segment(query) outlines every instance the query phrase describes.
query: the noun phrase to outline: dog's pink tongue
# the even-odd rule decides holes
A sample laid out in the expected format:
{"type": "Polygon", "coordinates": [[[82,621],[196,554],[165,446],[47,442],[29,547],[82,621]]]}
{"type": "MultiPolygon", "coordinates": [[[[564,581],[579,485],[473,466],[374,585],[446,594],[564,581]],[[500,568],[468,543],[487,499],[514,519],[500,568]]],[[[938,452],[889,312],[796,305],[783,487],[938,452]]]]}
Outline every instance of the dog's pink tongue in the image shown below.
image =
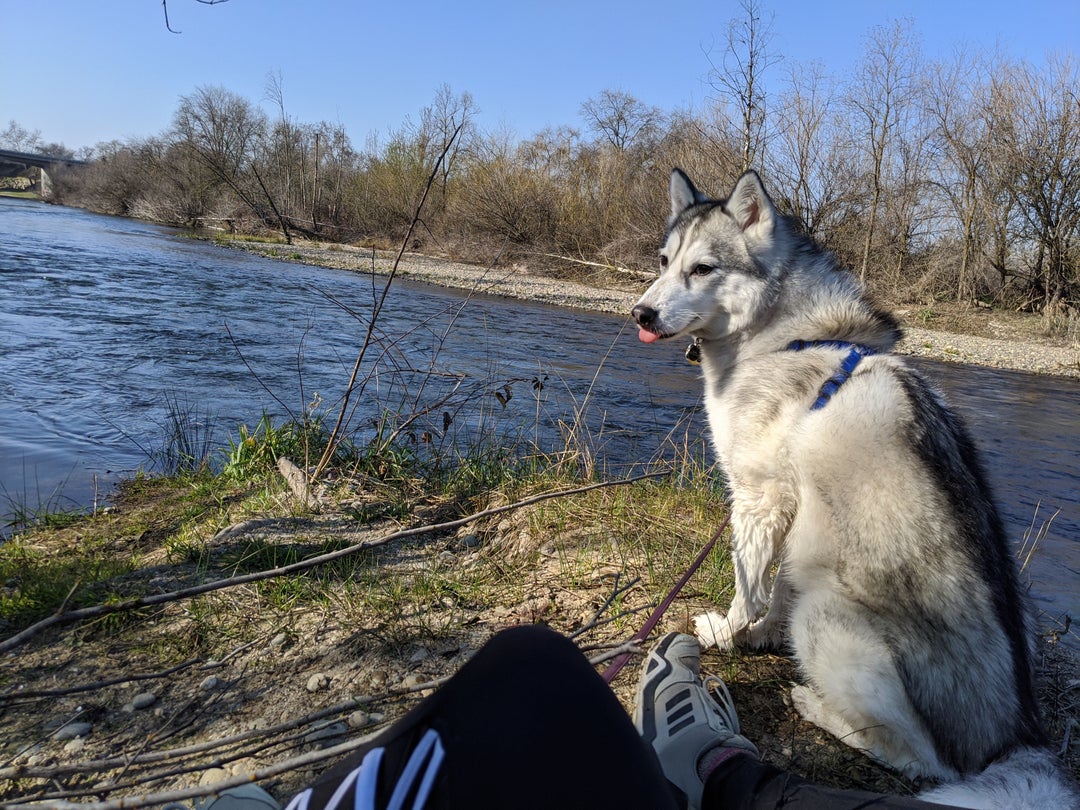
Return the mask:
{"type": "Polygon", "coordinates": [[[660,337],[654,333],[643,328],[639,328],[638,336],[640,341],[647,344],[657,341],[660,337]]]}

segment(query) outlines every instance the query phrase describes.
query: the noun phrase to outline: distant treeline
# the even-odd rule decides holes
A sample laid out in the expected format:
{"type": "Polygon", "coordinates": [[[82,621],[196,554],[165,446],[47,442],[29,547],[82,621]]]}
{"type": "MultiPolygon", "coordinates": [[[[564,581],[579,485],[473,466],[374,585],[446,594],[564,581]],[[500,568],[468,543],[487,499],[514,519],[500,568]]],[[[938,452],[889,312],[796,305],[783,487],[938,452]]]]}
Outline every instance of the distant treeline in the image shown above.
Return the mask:
{"type": "Polygon", "coordinates": [[[285,233],[329,241],[391,245],[404,236],[429,178],[433,179],[411,248],[472,260],[545,263],[554,255],[630,267],[651,267],[668,211],[667,184],[671,166],[683,167],[705,191],[723,195],[744,167],[759,168],[778,205],[890,300],[918,302],[984,299],[1060,317],[1074,315],[1080,296],[1080,73],[1072,56],[1049,57],[1045,66],[965,54],[941,64],[923,59],[908,23],[872,30],[858,69],[847,81],[835,81],[816,65],[793,68],[765,94],[762,70],[783,74],[784,63],[747,48],[759,60],[736,60],[739,70],[713,71],[713,96],[702,111],[660,111],[619,90],[606,90],[581,104],[582,128],[549,129],[524,139],[504,131],[480,131],[472,97],[443,87],[416,119],[358,149],[340,125],[298,123],[287,112],[280,78],[270,80],[271,112],[221,87],[201,87],[180,100],[170,129],[156,136],[97,146],[92,166],[56,178],[56,192],[65,203],[171,224],[285,233]]]}

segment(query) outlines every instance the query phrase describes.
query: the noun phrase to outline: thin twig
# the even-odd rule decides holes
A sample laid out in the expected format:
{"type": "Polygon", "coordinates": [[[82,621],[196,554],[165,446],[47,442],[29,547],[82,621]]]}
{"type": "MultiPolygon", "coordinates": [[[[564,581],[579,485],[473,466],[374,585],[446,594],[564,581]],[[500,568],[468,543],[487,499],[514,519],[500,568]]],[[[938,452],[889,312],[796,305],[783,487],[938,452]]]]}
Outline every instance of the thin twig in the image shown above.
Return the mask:
{"type": "Polygon", "coordinates": [[[40,690],[30,690],[15,692],[9,692],[0,696],[0,701],[10,701],[34,698],[57,697],[93,691],[128,682],[158,679],[169,676],[200,662],[200,658],[193,658],[160,672],[131,675],[105,680],[64,689],[40,690]]]}
{"type": "Polygon", "coordinates": [[[310,476],[312,481],[318,480],[329,464],[342,440],[347,421],[350,414],[349,403],[367,350],[371,343],[378,319],[387,298],[401,261],[417,224],[431,188],[437,176],[439,169],[464,125],[464,120],[454,131],[444,145],[428,178],[411,222],[380,294],[374,304],[363,343],[358,353],[344,394],[335,425],[329,435],[326,448],[310,476]]]}
{"type": "Polygon", "coordinates": [[[594,613],[591,620],[569,636],[570,639],[574,639],[593,629],[607,623],[616,617],[612,617],[601,620],[602,615],[618,596],[626,592],[640,582],[640,577],[636,577],[625,585],[620,586],[621,573],[616,573],[614,577],[613,589],[604,602],[594,613]]]}

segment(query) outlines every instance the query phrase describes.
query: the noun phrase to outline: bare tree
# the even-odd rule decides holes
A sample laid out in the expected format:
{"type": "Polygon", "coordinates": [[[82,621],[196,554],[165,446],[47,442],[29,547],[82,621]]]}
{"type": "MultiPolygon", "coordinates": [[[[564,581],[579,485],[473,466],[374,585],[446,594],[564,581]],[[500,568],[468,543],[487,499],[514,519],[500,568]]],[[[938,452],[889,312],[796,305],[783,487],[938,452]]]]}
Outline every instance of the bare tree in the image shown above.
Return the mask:
{"type": "Polygon", "coordinates": [[[440,164],[440,191],[445,195],[450,177],[462,152],[471,149],[475,135],[474,119],[478,111],[472,96],[468,91],[456,95],[449,85],[444,83],[437,89],[433,103],[421,109],[419,137],[427,149],[442,155],[444,149],[448,150],[440,164]]]}
{"type": "Polygon", "coordinates": [[[726,43],[720,64],[713,62],[709,74],[709,83],[718,94],[723,106],[733,108],[739,118],[742,167],[744,171],[762,162],[765,146],[766,98],[764,77],[769,68],[781,60],[778,55],[770,53],[769,46],[773,38],[771,14],[767,20],[760,0],[740,0],[742,15],[734,18],[729,23],[726,43]]]}
{"type": "Polygon", "coordinates": [[[795,66],[790,71],[787,90],[781,95],[775,110],[774,137],[770,151],[769,170],[776,186],[785,190],[784,208],[799,220],[810,235],[822,238],[821,230],[838,193],[837,184],[843,175],[840,171],[842,161],[839,141],[842,130],[835,123],[837,101],[835,89],[820,63],[795,66]]]}
{"type": "Polygon", "coordinates": [[[653,142],[665,123],[665,116],[659,108],[646,105],[630,94],[620,90],[606,89],[580,106],[580,113],[588,128],[609,144],[617,152],[624,152],[635,145],[653,142]]]}
{"type": "Polygon", "coordinates": [[[871,31],[861,66],[850,87],[848,97],[850,106],[856,113],[856,143],[862,143],[868,163],[869,199],[866,206],[865,235],[860,266],[860,278],[865,282],[877,228],[888,165],[901,123],[915,102],[915,89],[917,81],[918,50],[909,20],[895,22],[887,27],[876,27],[871,31]]]}
{"type": "Polygon", "coordinates": [[[979,219],[991,160],[989,63],[961,52],[951,62],[937,65],[932,78],[932,90],[928,98],[928,112],[934,124],[939,158],[935,166],[936,181],[951,209],[951,216],[960,239],[960,254],[953,291],[958,300],[969,301],[977,294],[976,262],[983,249],[979,219]]]}
{"type": "Polygon", "coordinates": [[[261,111],[244,98],[221,87],[200,87],[193,94],[181,98],[180,106],[174,116],[173,125],[177,145],[189,150],[256,215],[264,221],[276,221],[288,243],[292,242],[286,220],[258,170],[256,159],[262,150],[266,135],[266,117],[261,111]]]}
{"type": "Polygon", "coordinates": [[[1080,162],[1077,158],[1080,153],[1080,65],[1072,57],[1054,57],[1049,62],[1047,75],[1040,75],[1028,64],[1019,64],[1002,76],[995,90],[995,107],[1000,114],[992,133],[1004,164],[1003,180],[1022,218],[1022,235],[1032,246],[1032,282],[1039,306],[1049,319],[1056,314],[1062,301],[1080,286],[1080,162]]]}
{"type": "Polygon", "coordinates": [[[42,139],[40,130],[31,131],[20,125],[14,120],[10,120],[8,125],[0,134],[0,144],[13,151],[30,152],[40,148],[42,143],[42,139]]]}

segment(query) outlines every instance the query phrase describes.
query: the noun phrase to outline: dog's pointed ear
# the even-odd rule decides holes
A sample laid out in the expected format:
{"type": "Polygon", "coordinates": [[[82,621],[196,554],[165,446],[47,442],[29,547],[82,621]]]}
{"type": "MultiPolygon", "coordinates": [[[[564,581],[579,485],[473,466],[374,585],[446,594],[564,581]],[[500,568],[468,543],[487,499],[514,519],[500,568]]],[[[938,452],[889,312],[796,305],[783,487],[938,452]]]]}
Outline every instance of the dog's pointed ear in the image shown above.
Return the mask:
{"type": "Polygon", "coordinates": [[[709,199],[698,190],[688,176],[680,168],[673,168],[670,179],[671,213],[669,224],[682,212],[693,205],[705,202],[709,199]]]}
{"type": "Polygon", "coordinates": [[[725,208],[739,226],[750,243],[761,242],[770,238],[774,231],[777,219],[777,212],[757,173],[751,170],[744,173],[738,180],[732,193],[726,203],[725,208]]]}

